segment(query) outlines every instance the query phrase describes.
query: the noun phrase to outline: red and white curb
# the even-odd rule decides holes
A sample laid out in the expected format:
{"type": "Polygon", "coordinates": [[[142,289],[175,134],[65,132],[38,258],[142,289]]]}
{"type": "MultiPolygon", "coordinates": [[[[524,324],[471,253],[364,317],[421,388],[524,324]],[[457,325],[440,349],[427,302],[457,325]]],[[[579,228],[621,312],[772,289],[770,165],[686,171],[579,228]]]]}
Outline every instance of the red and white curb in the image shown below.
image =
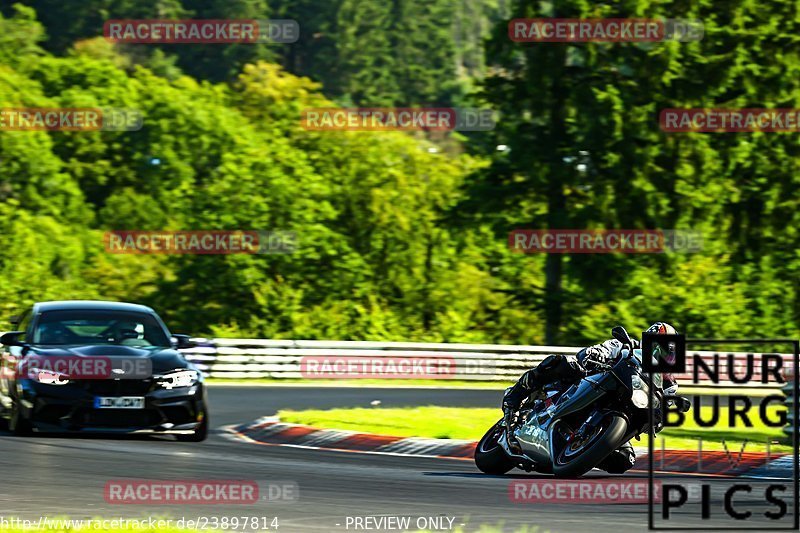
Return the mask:
{"type": "MultiPolygon", "coordinates": [[[[342,430],[322,429],[304,425],[283,423],[276,417],[264,417],[251,423],[224,427],[224,434],[235,440],[264,445],[385,455],[472,460],[477,441],[389,436],[342,430]]],[[[655,449],[653,456],[654,471],[666,473],[679,473],[683,475],[760,477],[781,479],[792,477],[791,457],[784,454],[768,455],[762,452],[716,451],[663,450],[655,449]]],[[[632,472],[646,472],[649,467],[648,448],[636,447],[637,460],[632,472]]]]}
{"type": "Polygon", "coordinates": [[[399,437],[340,430],[320,429],[308,426],[280,422],[276,417],[265,417],[252,423],[235,426],[228,426],[223,429],[226,434],[235,439],[256,444],[365,453],[402,456],[426,457],[431,458],[472,459],[476,442],[465,440],[423,438],[415,437],[399,437]]]}

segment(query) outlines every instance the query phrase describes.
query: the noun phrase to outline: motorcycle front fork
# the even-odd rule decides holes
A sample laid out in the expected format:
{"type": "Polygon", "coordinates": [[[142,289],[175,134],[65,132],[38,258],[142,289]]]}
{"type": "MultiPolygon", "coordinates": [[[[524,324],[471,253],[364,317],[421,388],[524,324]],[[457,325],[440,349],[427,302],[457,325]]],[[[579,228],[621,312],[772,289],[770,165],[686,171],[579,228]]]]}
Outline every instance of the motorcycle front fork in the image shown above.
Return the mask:
{"type": "MultiPolygon", "coordinates": [[[[521,448],[514,449],[510,443],[509,438],[516,440],[512,433],[510,437],[508,427],[507,425],[506,430],[499,440],[500,445],[509,457],[515,460],[517,467],[527,472],[538,471],[536,464],[522,452],[521,448]]],[[[512,425],[511,430],[512,432],[514,428],[512,425]]]]}

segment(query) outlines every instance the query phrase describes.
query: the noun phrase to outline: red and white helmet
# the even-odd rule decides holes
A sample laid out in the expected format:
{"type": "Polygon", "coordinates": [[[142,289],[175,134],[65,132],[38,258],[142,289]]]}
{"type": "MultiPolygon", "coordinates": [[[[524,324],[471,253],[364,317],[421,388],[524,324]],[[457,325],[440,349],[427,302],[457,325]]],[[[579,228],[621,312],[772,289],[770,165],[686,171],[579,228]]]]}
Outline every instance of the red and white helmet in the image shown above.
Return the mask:
{"type": "MultiPolygon", "coordinates": [[[[669,324],[662,322],[656,322],[647,329],[646,333],[662,334],[667,335],[673,335],[678,334],[677,330],[669,324]]],[[[674,364],[676,359],[676,348],[675,343],[670,342],[668,346],[668,350],[666,354],[662,350],[658,348],[659,356],[666,360],[668,364],[674,364]]],[[[654,342],[654,354],[658,345],[654,342]]]]}
{"type": "Polygon", "coordinates": [[[667,323],[661,322],[657,322],[652,325],[646,330],[647,333],[664,334],[677,334],[678,332],[674,327],[667,323]]]}

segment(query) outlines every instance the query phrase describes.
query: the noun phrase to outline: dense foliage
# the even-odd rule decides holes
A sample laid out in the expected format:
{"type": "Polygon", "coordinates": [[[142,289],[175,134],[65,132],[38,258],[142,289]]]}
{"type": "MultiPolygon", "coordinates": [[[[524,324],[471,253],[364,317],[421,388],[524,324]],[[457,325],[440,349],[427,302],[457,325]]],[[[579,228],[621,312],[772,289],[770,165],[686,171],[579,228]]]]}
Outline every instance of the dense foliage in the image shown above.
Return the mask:
{"type": "Polygon", "coordinates": [[[795,134],[665,134],[658,129],[658,111],[667,107],[800,107],[798,21],[789,2],[773,0],[767,8],[742,0],[720,5],[704,0],[679,9],[671,2],[590,3],[469,0],[328,0],[179,1],[30,0],[25,7],[4,5],[0,22],[0,107],[114,106],[142,110],[146,125],[137,132],[0,132],[0,312],[9,315],[38,299],[102,298],[140,302],[157,307],[174,330],[195,334],[304,338],[578,344],[604,337],[616,322],[636,330],[655,320],[668,320],[696,336],[800,336],[800,292],[798,139],[795,134]],[[321,105],[461,105],[469,103],[498,110],[498,127],[489,134],[440,138],[397,132],[309,132],[298,126],[301,109],[321,105]],[[304,36],[293,46],[227,45],[114,46],[99,38],[105,18],[296,18],[304,36]],[[707,35],[701,42],[642,44],[518,44],[508,40],[504,19],[546,16],[581,18],[636,16],[703,19],[707,35]],[[705,233],[703,253],[644,255],[521,255],[507,250],[508,231],[519,228],[692,228],[705,233]],[[206,256],[112,255],[103,250],[103,231],[110,229],[280,229],[298,232],[298,250],[295,254],[206,256]]]}

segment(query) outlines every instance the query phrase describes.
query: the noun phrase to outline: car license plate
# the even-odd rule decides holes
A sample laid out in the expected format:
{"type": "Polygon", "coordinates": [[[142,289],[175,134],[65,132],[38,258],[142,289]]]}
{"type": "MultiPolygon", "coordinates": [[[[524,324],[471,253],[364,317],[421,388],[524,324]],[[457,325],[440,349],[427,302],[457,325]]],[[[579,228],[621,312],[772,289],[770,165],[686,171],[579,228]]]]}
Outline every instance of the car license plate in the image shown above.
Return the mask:
{"type": "Polygon", "coordinates": [[[95,397],[94,406],[97,409],[144,409],[145,397],[95,397]]]}

